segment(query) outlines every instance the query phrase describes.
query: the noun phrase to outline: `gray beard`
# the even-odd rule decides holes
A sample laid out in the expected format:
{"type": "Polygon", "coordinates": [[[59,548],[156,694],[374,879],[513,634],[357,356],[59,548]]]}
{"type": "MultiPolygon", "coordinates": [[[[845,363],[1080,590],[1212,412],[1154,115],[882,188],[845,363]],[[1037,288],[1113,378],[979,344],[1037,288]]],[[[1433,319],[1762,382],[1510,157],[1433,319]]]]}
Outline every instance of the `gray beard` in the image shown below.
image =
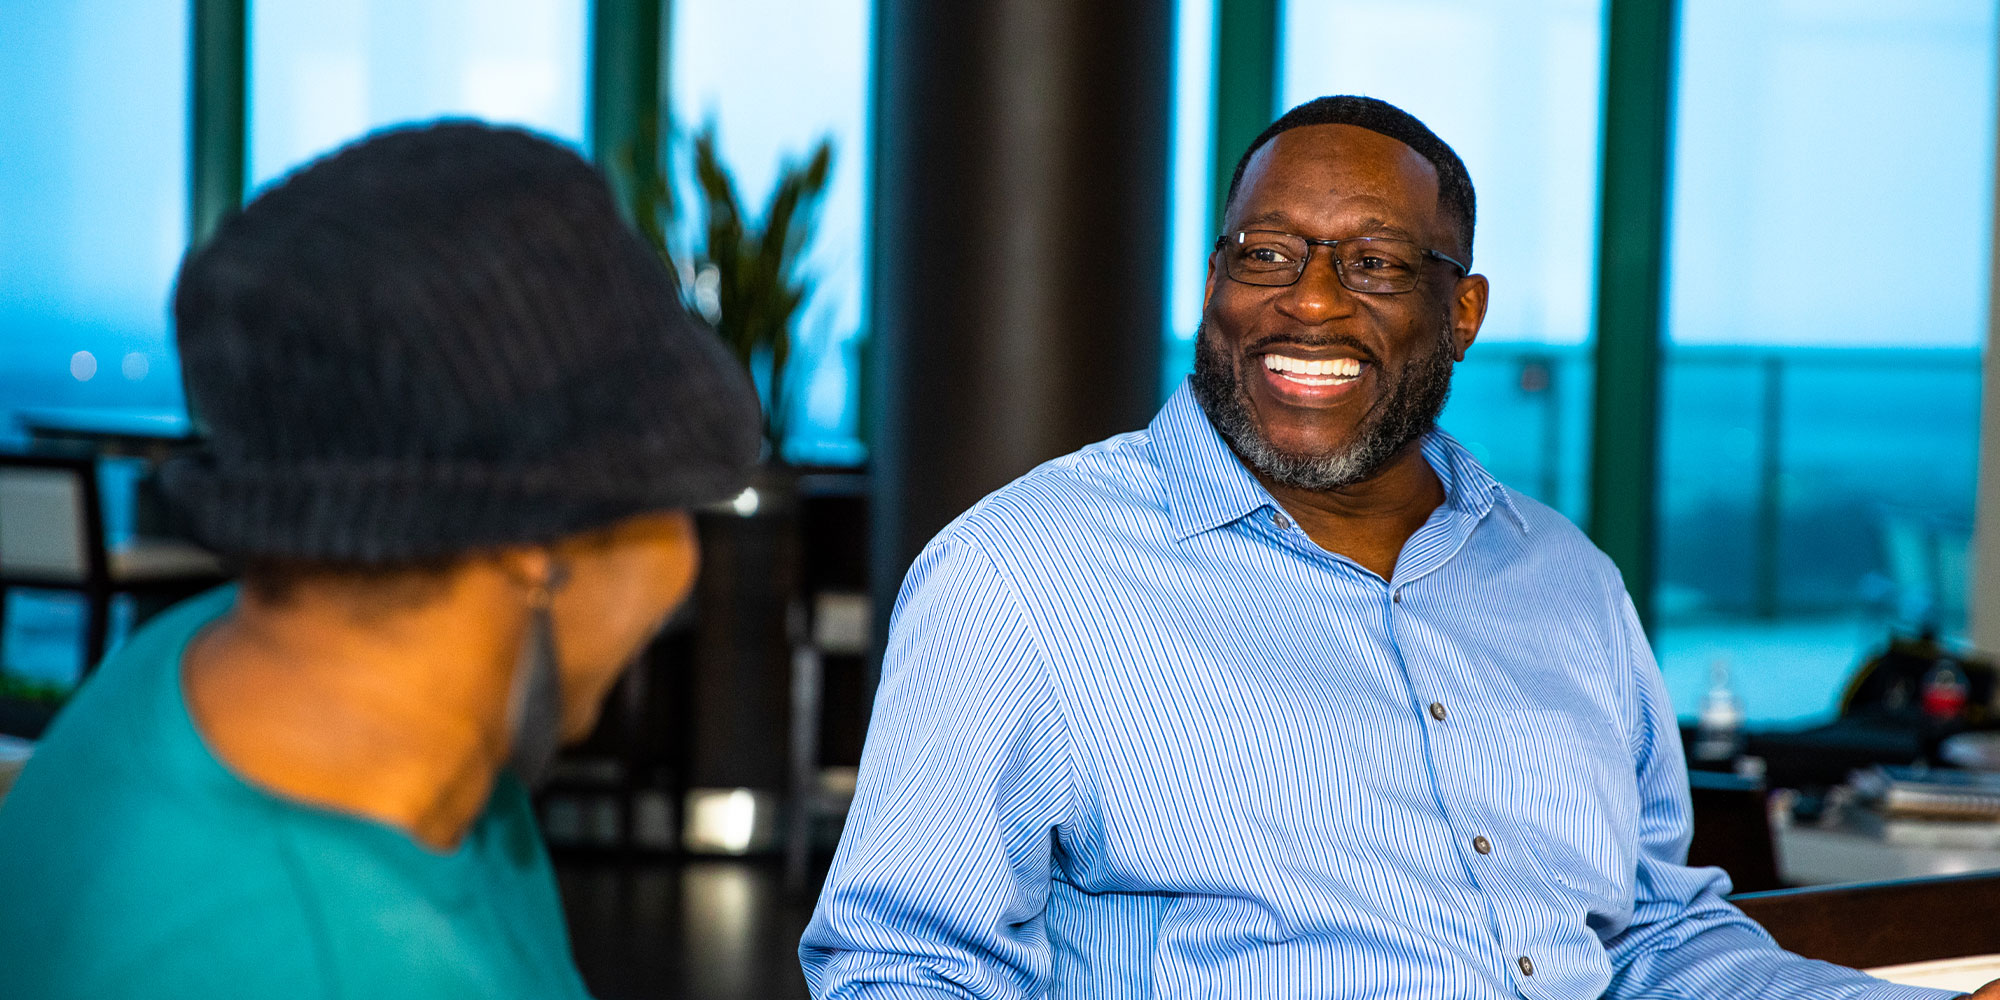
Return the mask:
{"type": "Polygon", "coordinates": [[[1296,454],[1278,449],[1260,434],[1252,417],[1245,375],[1234,370],[1223,349],[1210,337],[1205,320],[1197,333],[1194,370],[1189,387],[1213,426],[1246,464],[1273,482],[1293,488],[1320,491],[1340,489],[1372,478],[1409,446],[1434,429],[1448,396],[1453,365],[1453,335],[1449,320],[1441,325],[1440,335],[1428,353],[1416,358],[1399,374],[1381,403],[1364,416],[1353,441],[1345,448],[1326,454],[1296,454]]]}

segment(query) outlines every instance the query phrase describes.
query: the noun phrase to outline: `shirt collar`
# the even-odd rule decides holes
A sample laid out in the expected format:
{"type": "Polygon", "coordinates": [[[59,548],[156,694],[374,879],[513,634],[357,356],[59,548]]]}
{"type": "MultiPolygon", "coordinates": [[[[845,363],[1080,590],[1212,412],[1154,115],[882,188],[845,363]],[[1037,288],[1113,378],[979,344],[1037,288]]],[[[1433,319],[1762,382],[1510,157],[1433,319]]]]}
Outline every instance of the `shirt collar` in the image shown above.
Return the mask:
{"type": "Polygon", "coordinates": [[[1510,491],[1487,471],[1462,444],[1442,429],[1432,429],[1420,445],[1425,458],[1439,477],[1446,491],[1446,505],[1478,519],[1482,518],[1497,506],[1503,508],[1523,534],[1529,532],[1529,524],[1510,491]]]}
{"type": "MultiPolygon", "coordinates": [[[[1232,522],[1265,507],[1278,509],[1277,503],[1241,462],[1208,420],[1185,379],[1149,426],[1149,438],[1161,476],[1169,520],[1177,541],[1232,522]]],[[[1497,506],[1503,507],[1524,534],[1529,525],[1508,490],[1490,475],[1464,447],[1442,430],[1432,430],[1422,442],[1422,453],[1438,476],[1446,492],[1446,505],[1479,520],[1497,506]]]]}
{"type": "Polygon", "coordinates": [[[1149,436],[1161,474],[1169,520],[1177,541],[1232,522],[1274,502],[1265,489],[1256,481],[1216,431],[1194,397],[1189,382],[1185,379],[1149,426],[1149,436]]]}

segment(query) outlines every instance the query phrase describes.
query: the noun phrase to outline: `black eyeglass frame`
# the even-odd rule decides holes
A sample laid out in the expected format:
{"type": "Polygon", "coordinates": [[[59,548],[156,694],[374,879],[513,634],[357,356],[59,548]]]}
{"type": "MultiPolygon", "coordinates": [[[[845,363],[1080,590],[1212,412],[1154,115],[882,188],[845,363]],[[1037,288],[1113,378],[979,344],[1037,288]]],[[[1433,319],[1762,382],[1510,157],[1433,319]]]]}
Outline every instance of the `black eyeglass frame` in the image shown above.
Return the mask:
{"type": "MultiPolygon", "coordinates": [[[[1351,237],[1339,239],[1319,239],[1279,230],[1253,229],[1225,233],[1216,240],[1211,252],[1219,252],[1235,237],[1240,244],[1247,235],[1258,233],[1284,237],[1306,243],[1306,250],[1289,280],[1281,282],[1248,281],[1236,275],[1225,257],[1223,264],[1225,276],[1240,283],[1261,287],[1288,287],[1297,283],[1311,262],[1314,247],[1333,247],[1339,244],[1360,241],[1383,241],[1406,244],[1416,249],[1424,256],[1450,264],[1457,268],[1462,276],[1470,274],[1469,266],[1442,252],[1392,237],[1351,237]]],[[[1403,294],[1416,289],[1415,282],[1410,288],[1397,290],[1355,288],[1349,283],[1346,269],[1336,256],[1333,262],[1333,269],[1342,286],[1351,291],[1363,294],[1403,294]]]]}

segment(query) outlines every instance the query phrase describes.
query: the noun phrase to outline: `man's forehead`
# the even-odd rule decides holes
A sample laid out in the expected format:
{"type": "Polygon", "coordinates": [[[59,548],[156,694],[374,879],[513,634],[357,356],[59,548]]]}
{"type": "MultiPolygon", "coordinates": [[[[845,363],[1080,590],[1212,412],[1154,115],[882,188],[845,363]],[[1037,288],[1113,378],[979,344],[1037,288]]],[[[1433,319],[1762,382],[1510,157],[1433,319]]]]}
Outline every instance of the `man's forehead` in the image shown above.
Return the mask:
{"type": "Polygon", "coordinates": [[[1288,129],[1271,138],[1248,162],[1239,194],[1246,203],[1254,193],[1282,179],[1287,187],[1295,183],[1354,185],[1382,191],[1401,189],[1417,205],[1428,207],[1437,205],[1440,184],[1435,166],[1403,141],[1359,126],[1344,124],[1319,124],[1288,129]]]}

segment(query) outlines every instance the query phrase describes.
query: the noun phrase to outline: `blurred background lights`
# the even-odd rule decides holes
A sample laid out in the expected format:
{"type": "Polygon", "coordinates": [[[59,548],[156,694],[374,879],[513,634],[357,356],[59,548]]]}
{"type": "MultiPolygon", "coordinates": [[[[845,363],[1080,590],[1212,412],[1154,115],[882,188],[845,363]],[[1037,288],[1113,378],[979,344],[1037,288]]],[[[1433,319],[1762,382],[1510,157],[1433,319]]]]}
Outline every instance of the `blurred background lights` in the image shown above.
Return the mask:
{"type": "Polygon", "coordinates": [[[72,376],[78,381],[88,381],[93,378],[97,371],[98,365],[95,357],[90,351],[77,351],[70,358],[69,369],[72,376]]]}
{"type": "Polygon", "coordinates": [[[138,381],[143,379],[150,373],[150,360],[143,352],[129,352],[122,358],[120,369],[124,378],[130,381],[138,381]]]}
{"type": "Polygon", "coordinates": [[[769,816],[760,818],[757,797],[749,788],[695,790],[689,794],[687,803],[689,818],[685,835],[686,847],[697,852],[719,854],[741,854],[747,852],[759,838],[759,825],[770,827],[769,816]]]}

